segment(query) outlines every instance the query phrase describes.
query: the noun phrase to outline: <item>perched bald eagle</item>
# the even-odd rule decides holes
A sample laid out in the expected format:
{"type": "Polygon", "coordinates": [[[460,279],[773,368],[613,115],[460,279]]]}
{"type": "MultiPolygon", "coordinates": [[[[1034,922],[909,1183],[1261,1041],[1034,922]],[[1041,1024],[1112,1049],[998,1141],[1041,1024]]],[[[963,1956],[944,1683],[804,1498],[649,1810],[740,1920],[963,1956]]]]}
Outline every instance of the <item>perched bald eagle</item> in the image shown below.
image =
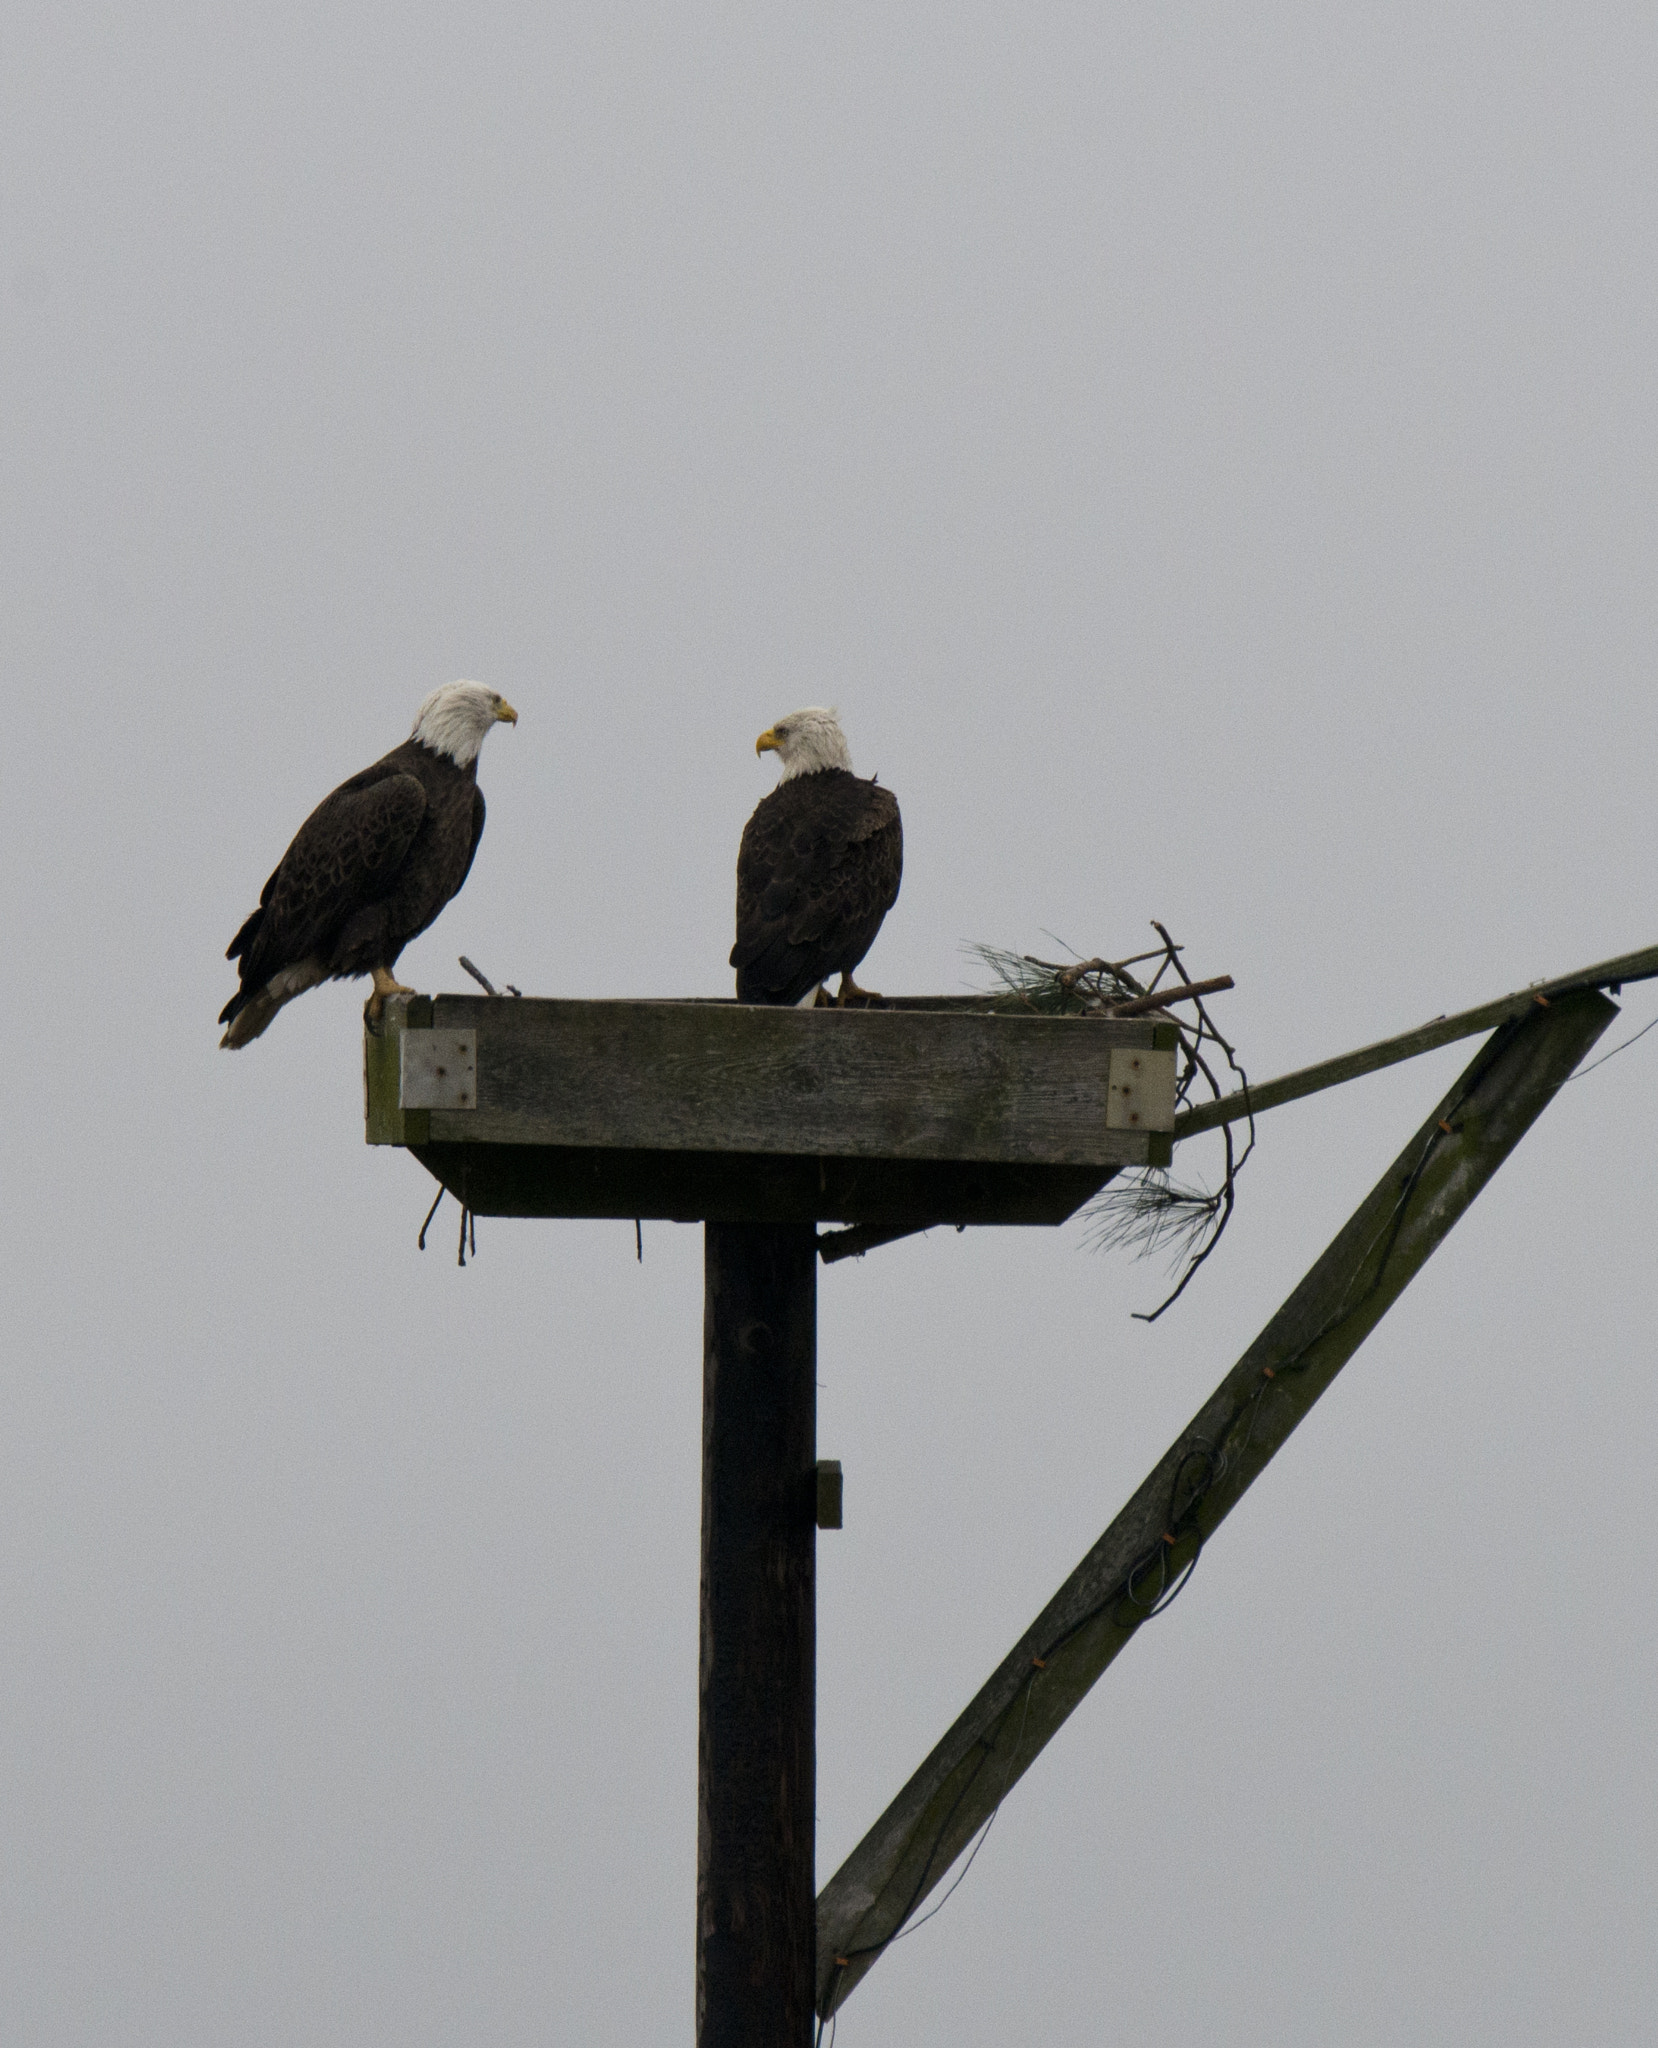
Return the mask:
{"type": "Polygon", "coordinates": [[[402,947],[429,926],[466,880],[485,823],[485,802],[476,784],[476,758],[487,733],[498,720],[516,724],[517,713],[499,694],[475,682],[459,681],[435,690],[421,703],[410,739],[333,791],[306,820],[262,891],[259,905],[232,940],[225,957],[240,961],[240,987],[221,1014],[223,1048],[239,1048],[261,1034],[284,1004],[327,978],[373,976],[368,1015],[378,1017],[386,996],[407,991],[391,973],[402,947]]]}
{"type": "Polygon", "coordinates": [[[898,803],[889,790],[852,774],[848,747],[834,711],[814,707],[792,713],[758,736],[756,753],[777,752],[783,768],[778,787],[757,806],[742,835],[737,868],[736,942],[730,955],[739,1001],[788,1006],[813,1000],[826,977],[841,974],[838,1002],[871,995],[851,979],[898,895],[902,869],[902,829],[898,803]]]}

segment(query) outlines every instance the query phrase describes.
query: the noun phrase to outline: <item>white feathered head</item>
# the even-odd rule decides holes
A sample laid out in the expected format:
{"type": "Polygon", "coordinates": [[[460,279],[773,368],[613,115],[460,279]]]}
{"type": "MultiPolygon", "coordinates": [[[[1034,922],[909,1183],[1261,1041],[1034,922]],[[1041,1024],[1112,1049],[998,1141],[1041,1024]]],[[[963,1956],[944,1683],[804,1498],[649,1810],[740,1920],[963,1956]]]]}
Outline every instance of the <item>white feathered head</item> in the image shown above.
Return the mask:
{"type": "Polygon", "coordinates": [[[465,767],[475,760],[485,737],[495,722],[517,723],[517,712],[500,694],[473,680],[452,682],[431,692],[420,704],[411,737],[433,751],[449,756],[458,766],[465,767]]]}
{"type": "Polygon", "coordinates": [[[755,744],[757,756],[769,750],[778,753],[782,767],[781,781],[827,769],[851,770],[849,749],[834,709],[807,707],[791,713],[760,734],[755,744]]]}

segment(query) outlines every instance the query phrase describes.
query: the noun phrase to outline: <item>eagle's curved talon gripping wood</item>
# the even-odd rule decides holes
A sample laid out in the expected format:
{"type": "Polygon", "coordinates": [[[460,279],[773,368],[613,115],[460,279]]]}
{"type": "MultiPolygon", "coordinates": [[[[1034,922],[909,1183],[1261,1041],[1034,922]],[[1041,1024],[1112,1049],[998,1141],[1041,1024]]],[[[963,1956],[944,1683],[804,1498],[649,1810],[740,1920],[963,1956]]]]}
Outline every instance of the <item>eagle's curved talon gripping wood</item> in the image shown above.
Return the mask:
{"type": "Polygon", "coordinates": [[[904,1225],[928,1223],[1062,1223],[1124,1165],[1167,1164],[1173,1142],[1176,1028],[1167,1021],[1012,1016],[957,1001],[813,1010],[716,1002],[566,1001],[456,996],[389,998],[379,1032],[365,1035],[367,1142],[405,1145],[477,1214],[904,1225]]]}

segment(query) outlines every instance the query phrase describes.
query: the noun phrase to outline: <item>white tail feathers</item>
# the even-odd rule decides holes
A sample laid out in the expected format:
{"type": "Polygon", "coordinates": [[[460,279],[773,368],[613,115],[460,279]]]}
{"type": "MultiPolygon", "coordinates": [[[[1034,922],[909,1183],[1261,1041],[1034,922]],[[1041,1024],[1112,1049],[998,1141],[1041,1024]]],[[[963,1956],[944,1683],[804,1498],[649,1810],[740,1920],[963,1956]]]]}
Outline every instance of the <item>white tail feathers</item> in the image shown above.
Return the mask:
{"type": "Polygon", "coordinates": [[[220,1041],[221,1049],[239,1049],[263,1033],[278,1012],[286,1003],[317,985],[327,977],[322,961],[314,957],[280,970],[233,1018],[220,1041]]]}

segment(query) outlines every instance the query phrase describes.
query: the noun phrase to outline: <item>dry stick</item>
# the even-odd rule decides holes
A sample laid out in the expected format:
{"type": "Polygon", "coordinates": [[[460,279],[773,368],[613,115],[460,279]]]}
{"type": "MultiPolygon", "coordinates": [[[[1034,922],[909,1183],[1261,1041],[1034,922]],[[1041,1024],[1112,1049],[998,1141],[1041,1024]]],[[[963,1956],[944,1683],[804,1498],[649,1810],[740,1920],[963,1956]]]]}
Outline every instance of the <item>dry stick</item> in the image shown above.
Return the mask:
{"type": "MultiPolygon", "coordinates": [[[[1215,1250],[1234,1210],[1236,1177],[1255,1147],[1254,1116],[1248,1115],[1248,1137],[1241,1154],[1236,1154],[1229,1123],[1223,1126],[1224,1169],[1221,1187],[1213,1201],[1208,1239],[1189,1262],[1178,1284],[1155,1311],[1145,1314],[1136,1312],[1135,1319],[1153,1322],[1178,1300],[1200,1267],[1215,1250]]],[[[1219,1084],[1200,1052],[1205,1029],[1224,1052],[1229,1066],[1238,1074],[1246,1110],[1249,1100],[1248,1081],[1229,1042],[1217,1031],[1200,997],[1197,1001],[1198,1027],[1188,1052],[1194,1066],[1201,1071],[1217,1101],[1221,1095],[1219,1084]]],[[[1179,946],[1163,924],[1154,918],[1151,923],[1163,941],[1167,957],[1180,973],[1187,973],[1179,946]]]]}
{"type": "Polygon", "coordinates": [[[1116,1019],[1132,1018],[1161,1008],[1172,1002],[1198,999],[1206,995],[1232,989],[1236,984],[1229,974],[1193,983],[1187,983],[1161,990],[1155,990],[1121,1003],[1107,1005],[1105,1014],[1116,1019]]]}
{"type": "MultiPolygon", "coordinates": [[[[1211,1212],[1208,1239],[1189,1261],[1177,1285],[1152,1312],[1132,1312],[1133,1319],[1154,1322],[1179,1299],[1201,1266],[1216,1248],[1234,1210],[1236,1176],[1255,1145],[1252,1121],[1249,1138],[1242,1154],[1236,1156],[1230,1126],[1222,1126],[1225,1155],[1221,1186],[1211,1200],[1211,1212]]],[[[1200,1052],[1202,1028],[1206,1024],[1235,1067],[1230,1045],[1216,1033],[1199,1001],[1200,1030],[1188,1050],[1196,1068],[1202,1072],[1217,1100],[1221,1092],[1209,1065],[1200,1052]]]]}
{"type": "Polygon", "coordinates": [[[499,997],[503,994],[521,998],[523,992],[514,984],[505,984],[503,989],[497,989],[474,963],[466,955],[458,956],[458,963],[485,991],[490,997],[499,997]]]}
{"type": "Polygon", "coordinates": [[[1126,972],[1128,968],[1149,959],[1165,959],[1164,950],[1158,949],[1114,963],[1098,958],[1065,966],[1046,962],[1029,955],[1023,956],[1027,963],[1054,973],[1061,986],[1068,991],[1073,990],[1078,982],[1091,974],[1107,973],[1127,984],[1139,986],[1126,972]]]}

